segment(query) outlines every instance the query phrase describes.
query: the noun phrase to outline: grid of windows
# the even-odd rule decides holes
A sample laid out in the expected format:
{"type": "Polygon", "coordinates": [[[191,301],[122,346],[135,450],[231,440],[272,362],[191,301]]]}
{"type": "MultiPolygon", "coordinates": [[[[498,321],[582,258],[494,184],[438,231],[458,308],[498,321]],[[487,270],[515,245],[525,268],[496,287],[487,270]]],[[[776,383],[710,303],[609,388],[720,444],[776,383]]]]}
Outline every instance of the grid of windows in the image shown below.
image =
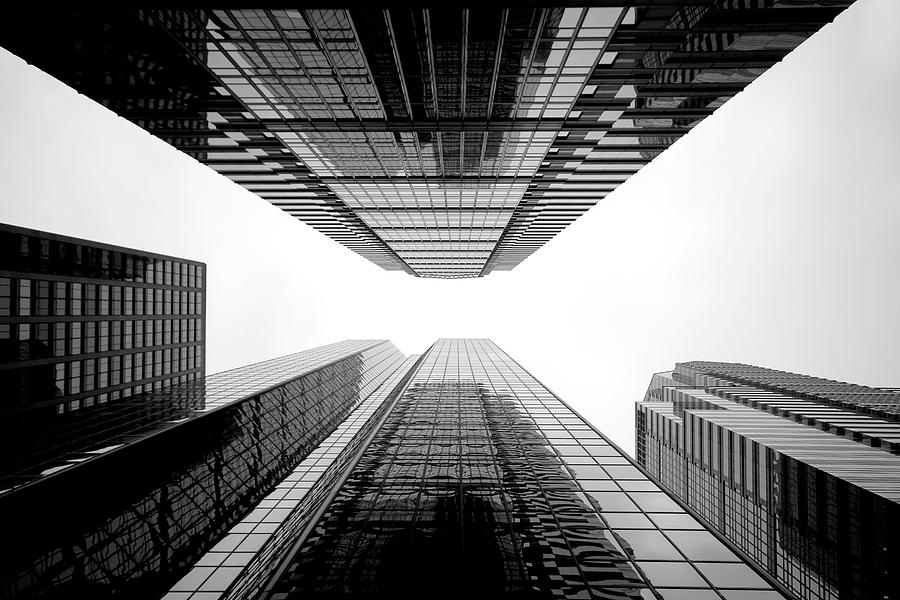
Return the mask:
{"type": "Polygon", "coordinates": [[[584,7],[480,6],[462,9],[444,6],[295,9],[279,7],[191,10],[93,11],[86,9],[35,14],[45,33],[39,40],[14,28],[0,33],[1,44],[381,266],[427,277],[474,277],[514,267],[849,5],[852,0],[747,2],[734,0],[624,0],[615,6],[584,7]],[[150,61],[128,61],[129,56],[148,56],[150,61]],[[84,60],[62,61],[73,54],[84,60]]]}
{"type": "Polygon", "coordinates": [[[191,570],[175,585],[164,600],[203,600],[227,590],[232,597],[251,597],[268,577],[273,567],[284,555],[323,504],[350,463],[392,406],[395,394],[419,357],[414,356],[407,358],[397,357],[390,366],[390,376],[377,386],[373,393],[363,392],[360,397],[367,397],[344,422],[265,497],[252,512],[230,529],[229,533],[197,562],[191,570]]]}
{"type": "Polygon", "coordinates": [[[120,447],[130,442],[173,427],[189,419],[208,413],[244,399],[251,394],[280,384],[290,377],[339,359],[352,352],[363,352],[376,344],[372,341],[350,340],[215,374],[195,381],[148,392],[89,410],[58,416],[48,423],[34,420],[20,423],[17,431],[7,436],[18,441],[4,457],[4,469],[0,475],[0,494],[71,467],[120,447]]]}
{"type": "MultiPolygon", "coordinates": [[[[51,592],[65,596],[159,598],[210,548],[227,546],[234,538],[228,531],[242,521],[265,521],[271,528],[273,511],[262,518],[258,512],[281,481],[305,464],[312,450],[345,424],[354,409],[367,406],[372,396],[406,361],[390,342],[348,341],[210,376],[207,386],[193,383],[149,395],[144,405],[132,404],[111,424],[104,420],[105,429],[90,428],[79,441],[85,451],[70,455],[63,469],[0,496],[4,542],[0,547],[0,597],[32,597],[51,592]]],[[[321,466],[319,453],[310,459],[321,466]]],[[[239,546],[242,552],[251,546],[249,542],[239,546]]]]}
{"type": "MultiPolygon", "coordinates": [[[[252,10],[212,11],[215,50],[210,56],[214,72],[252,114],[269,125],[277,138],[419,276],[478,277],[555,136],[552,124],[567,114],[586,80],[621,9],[556,8],[479,11],[438,10],[252,10]],[[509,122],[501,129],[460,126],[468,120],[509,122]],[[348,123],[346,127],[316,127],[321,120],[348,123]],[[516,126],[527,121],[549,125],[545,128],[516,126]],[[408,126],[419,119],[430,125],[423,128],[408,126]]],[[[281,181],[255,181],[248,187],[288,211],[303,214],[309,192],[290,191],[281,181]]]]}
{"type": "Polygon", "coordinates": [[[0,388],[4,396],[0,412],[6,424],[18,424],[48,413],[60,414],[115,401],[172,384],[195,380],[204,374],[204,264],[145,253],[0,224],[0,388]]]}
{"type": "MultiPolygon", "coordinates": [[[[675,598],[779,598],[783,597],[639,470],[624,455],[491,342],[484,340],[440,340],[426,353],[396,403],[311,530],[305,533],[259,598],[348,597],[363,594],[406,597],[412,592],[438,597],[457,597],[464,593],[530,594],[536,597],[675,598]]],[[[231,590],[214,597],[237,597],[231,590]]]]}
{"type": "Polygon", "coordinates": [[[678,364],[675,373],[681,380],[703,381],[705,385],[715,385],[715,379],[721,379],[728,387],[722,394],[734,393],[740,396],[739,401],[786,417],[805,421],[809,424],[877,446],[881,445],[888,451],[900,454],[900,390],[884,388],[876,388],[738,363],[691,362],[678,364]],[[741,383],[751,387],[742,388],[741,383]]]}
{"type": "Polygon", "coordinates": [[[871,399],[875,399],[881,416],[891,416],[886,400],[894,391],[869,388],[746,365],[696,362],[678,364],[674,371],[655,375],[644,401],[637,405],[638,462],[757,564],[803,600],[833,600],[840,598],[895,597],[888,565],[895,563],[898,555],[891,540],[900,526],[900,460],[891,443],[895,422],[873,417],[871,399]],[[849,410],[855,400],[860,412],[849,410]]]}

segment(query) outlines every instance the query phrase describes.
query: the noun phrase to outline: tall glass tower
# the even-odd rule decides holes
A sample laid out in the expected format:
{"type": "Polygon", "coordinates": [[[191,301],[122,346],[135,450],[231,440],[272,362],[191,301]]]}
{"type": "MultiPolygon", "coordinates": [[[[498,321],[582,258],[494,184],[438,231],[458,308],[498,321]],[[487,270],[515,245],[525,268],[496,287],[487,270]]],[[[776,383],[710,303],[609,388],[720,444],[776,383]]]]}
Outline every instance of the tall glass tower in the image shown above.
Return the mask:
{"type": "Polygon", "coordinates": [[[172,587],[166,599],[235,598],[453,598],[466,597],[556,598],[777,599],[785,597],[759,572],[744,562],[726,541],[712,533],[610,442],[489,340],[447,339],[436,342],[423,356],[409,358],[390,393],[361,405],[362,414],[355,414],[267,495],[258,507],[237,524],[172,587]]]}
{"type": "Polygon", "coordinates": [[[338,436],[380,403],[410,362],[390,342],[350,340],[232,370],[68,414],[52,433],[32,426],[35,444],[7,450],[14,468],[0,471],[0,598],[159,598],[232,528],[260,511],[275,487],[311,456],[314,465],[328,436],[338,436]]]}
{"type": "Polygon", "coordinates": [[[91,430],[79,451],[61,454],[32,480],[0,494],[0,596],[205,600],[224,598],[457,598],[461,597],[784,600],[777,584],[743,559],[736,547],[706,526],[626,456],[491,341],[440,339],[423,355],[406,357],[387,341],[347,341],[210,376],[201,381],[130,399],[113,427],[91,430]]]}
{"type": "Polygon", "coordinates": [[[659,484],[697,512],[705,524],[721,533],[801,600],[891,599],[900,597],[896,582],[896,567],[900,559],[900,390],[857,385],[742,364],[707,362],[677,363],[675,370],[654,375],[644,400],[636,406],[637,461],[659,484]]]}
{"type": "Polygon", "coordinates": [[[27,482],[48,469],[62,468],[53,458],[82,447],[83,439],[108,428],[115,429],[122,419],[142,420],[141,415],[128,413],[131,399],[172,386],[202,380],[204,373],[205,329],[205,265],[200,262],[7,225],[0,223],[0,493],[27,482]]]}
{"type": "Polygon", "coordinates": [[[205,265],[200,262],[8,225],[0,223],[0,393],[5,397],[0,406],[0,420],[4,425],[45,414],[52,416],[110,402],[173,384],[201,379],[204,373],[205,309],[205,265]]]}
{"type": "Polygon", "coordinates": [[[6,10],[0,38],[1,45],[379,265],[423,277],[475,277],[513,268],[847,7],[853,0],[586,0],[582,2],[494,3],[462,9],[429,1],[409,8],[393,2],[347,3],[358,8],[294,9],[277,2],[225,2],[194,10],[58,8],[48,12],[40,4],[20,3],[6,10]]]}

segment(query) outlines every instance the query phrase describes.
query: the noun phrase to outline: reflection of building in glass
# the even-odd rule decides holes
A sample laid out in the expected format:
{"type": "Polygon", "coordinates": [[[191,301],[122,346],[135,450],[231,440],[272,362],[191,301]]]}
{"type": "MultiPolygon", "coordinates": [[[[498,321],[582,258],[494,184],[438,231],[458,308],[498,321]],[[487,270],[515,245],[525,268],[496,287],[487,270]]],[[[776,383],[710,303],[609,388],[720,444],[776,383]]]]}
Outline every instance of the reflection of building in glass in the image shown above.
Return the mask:
{"type": "Polygon", "coordinates": [[[900,391],[868,387],[740,364],[707,362],[678,363],[674,371],[655,374],[643,402],[637,404],[637,459],[661,485],[696,511],[707,525],[717,530],[800,599],[820,600],[898,598],[895,568],[900,561],[900,421],[900,391]]]}
{"type": "Polygon", "coordinates": [[[63,448],[65,436],[59,432],[69,413],[80,413],[73,419],[96,420],[98,414],[116,410],[123,401],[134,396],[202,378],[204,371],[205,266],[201,263],[0,224],[0,396],[0,467],[4,476],[30,477],[16,461],[50,439],[57,448],[63,448]]]}
{"type": "Polygon", "coordinates": [[[655,484],[623,454],[490,341],[484,340],[440,340],[421,357],[410,357],[391,382],[392,391],[366,402],[305,460],[171,588],[171,598],[198,600],[208,594],[223,598],[458,598],[462,597],[768,599],[784,598],[770,584],[655,484]]]}
{"type": "MultiPolygon", "coordinates": [[[[107,470],[105,480],[89,479],[96,487],[68,486],[43,494],[35,483],[74,466],[160,420],[181,418],[196,405],[195,398],[169,395],[152,403],[145,398],[166,394],[175,386],[198,385],[204,376],[205,265],[197,262],[0,224],[0,467],[0,493],[3,570],[37,554],[48,534],[58,540],[64,539],[81,519],[90,520],[105,500],[107,486],[119,474],[107,470]],[[73,516],[73,510],[80,505],[82,514],[73,516]]],[[[25,571],[35,568],[43,580],[67,580],[66,569],[79,569],[78,553],[101,551],[66,548],[68,556],[43,554],[39,565],[23,567],[21,586],[33,575],[25,571]]],[[[2,583],[0,595],[10,596],[16,588],[2,583]]]]}
{"type": "Polygon", "coordinates": [[[244,367],[67,415],[41,444],[34,444],[16,456],[26,471],[0,476],[0,558],[0,597],[109,598],[159,598],[234,527],[267,505],[265,499],[326,437],[338,435],[372,403],[376,404],[392,389],[408,362],[388,341],[348,341],[244,367]],[[63,439],[64,450],[53,443],[63,439]]]}
{"type": "Polygon", "coordinates": [[[853,0],[767,0],[758,2],[667,0],[652,3],[623,0],[618,7],[367,8],[311,10],[249,8],[96,12],[19,7],[16,22],[41,22],[41,36],[24,27],[0,29],[0,44],[378,264],[426,277],[471,277],[511,269],[846,7],[853,0]]]}

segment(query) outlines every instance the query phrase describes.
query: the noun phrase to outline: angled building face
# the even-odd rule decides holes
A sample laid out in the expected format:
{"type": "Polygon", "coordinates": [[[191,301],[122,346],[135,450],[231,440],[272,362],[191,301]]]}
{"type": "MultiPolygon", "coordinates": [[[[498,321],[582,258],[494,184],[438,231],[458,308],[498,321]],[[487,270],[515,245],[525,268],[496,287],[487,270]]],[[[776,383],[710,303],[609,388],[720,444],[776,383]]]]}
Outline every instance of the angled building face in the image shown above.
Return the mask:
{"type": "Polygon", "coordinates": [[[439,340],[421,357],[409,357],[390,392],[365,404],[270,493],[172,588],[167,599],[236,598],[438,598],[483,597],[552,598],[780,599],[784,597],[595,430],[494,344],[486,340],[439,340]]]}
{"type": "Polygon", "coordinates": [[[475,277],[511,269],[849,5],[851,0],[772,0],[758,1],[623,0],[616,6],[535,7],[514,5],[456,9],[427,4],[420,8],[296,10],[281,7],[166,10],[47,11],[16,7],[11,23],[40,22],[41,36],[19,26],[0,29],[1,45],[381,266],[425,277],[475,277]]]}
{"type": "Polygon", "coordinates": [[[0,392],[6,399],[0,407],[0,422],[9,423],[16,415],[59,414],[110,402],[169,385],[199,379],[204,375],[205,305],[205,265],[199,262],[23,228],[0,224],[0,392]]]}
{"type": "Polygon", "coordinates": [[[488,340],[440,340],[422,356],[404,356],[388,341],[343,342],[244,367],[123,401],[123,411],[99,430],[92,420],[72,420],[69,431],[81,430],[80,444],[45,460],[53,445],[33,457],[33,477],[0,493],[0,597],[103,598],[194,600],[217,598],[446,598],[473,597],[776,600],[785,596],[594,429],[488,340]]]}
{"type": "Polygon", "coordinates": [[[389,341],[346,341],[256,364],[62,416],[52,435],[38,427],[30,432],[43,440],[13,454],[15,469],[0,472],[0,598],[160,598],[234,526],[256,513],[276,487],[317,449],[311,460],[315,466],[329,435],[344,439],[342,431],[382,399],[408,367],[408,361],[389,341]]]}
{"type": "Polygon", "coordinates": [[[696,511],[705,524],[717,530],[801,600],[898,598],[895,568],[900,560],[900,391],[868,387],[741,364],[706,362],[679,363],[674,370],[654,375],[644,400],[637,405],[637,461],[665,488],[696,511]]]}
{"type": "MultiPolygon", "coordinates": [[[[85,416],[118,411],[117,406],[127,399],[171,386],[201,380],[204,374],[205,306],[205,265],[199,262],[0,224],[0,433],[0,464],[7,485],[16,485],[11,478],[29,468],[20,458],[42,454],[47,443],[63,448],[67,441],[66,422],[97,418],[85,416]]],[[[106,426],[97,420],[97,429],[106,426]]]]}

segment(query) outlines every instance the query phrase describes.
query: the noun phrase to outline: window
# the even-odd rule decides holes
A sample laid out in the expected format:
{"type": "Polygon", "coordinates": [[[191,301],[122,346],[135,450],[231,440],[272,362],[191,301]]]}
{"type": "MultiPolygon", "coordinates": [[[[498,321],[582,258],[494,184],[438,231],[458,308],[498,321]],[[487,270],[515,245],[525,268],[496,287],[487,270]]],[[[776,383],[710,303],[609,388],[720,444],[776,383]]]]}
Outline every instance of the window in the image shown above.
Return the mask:
{"type": "Polygon", "coordinates": [[[11,314],[12,306],[11,279],[8,277],[0,277],[0,315],[6,316],[11,314]]]}
{"type": "Polygon", "coordinates": [[[70,283],[70,314],[75,316],[82,315],[82,283],[70,283]]]}

